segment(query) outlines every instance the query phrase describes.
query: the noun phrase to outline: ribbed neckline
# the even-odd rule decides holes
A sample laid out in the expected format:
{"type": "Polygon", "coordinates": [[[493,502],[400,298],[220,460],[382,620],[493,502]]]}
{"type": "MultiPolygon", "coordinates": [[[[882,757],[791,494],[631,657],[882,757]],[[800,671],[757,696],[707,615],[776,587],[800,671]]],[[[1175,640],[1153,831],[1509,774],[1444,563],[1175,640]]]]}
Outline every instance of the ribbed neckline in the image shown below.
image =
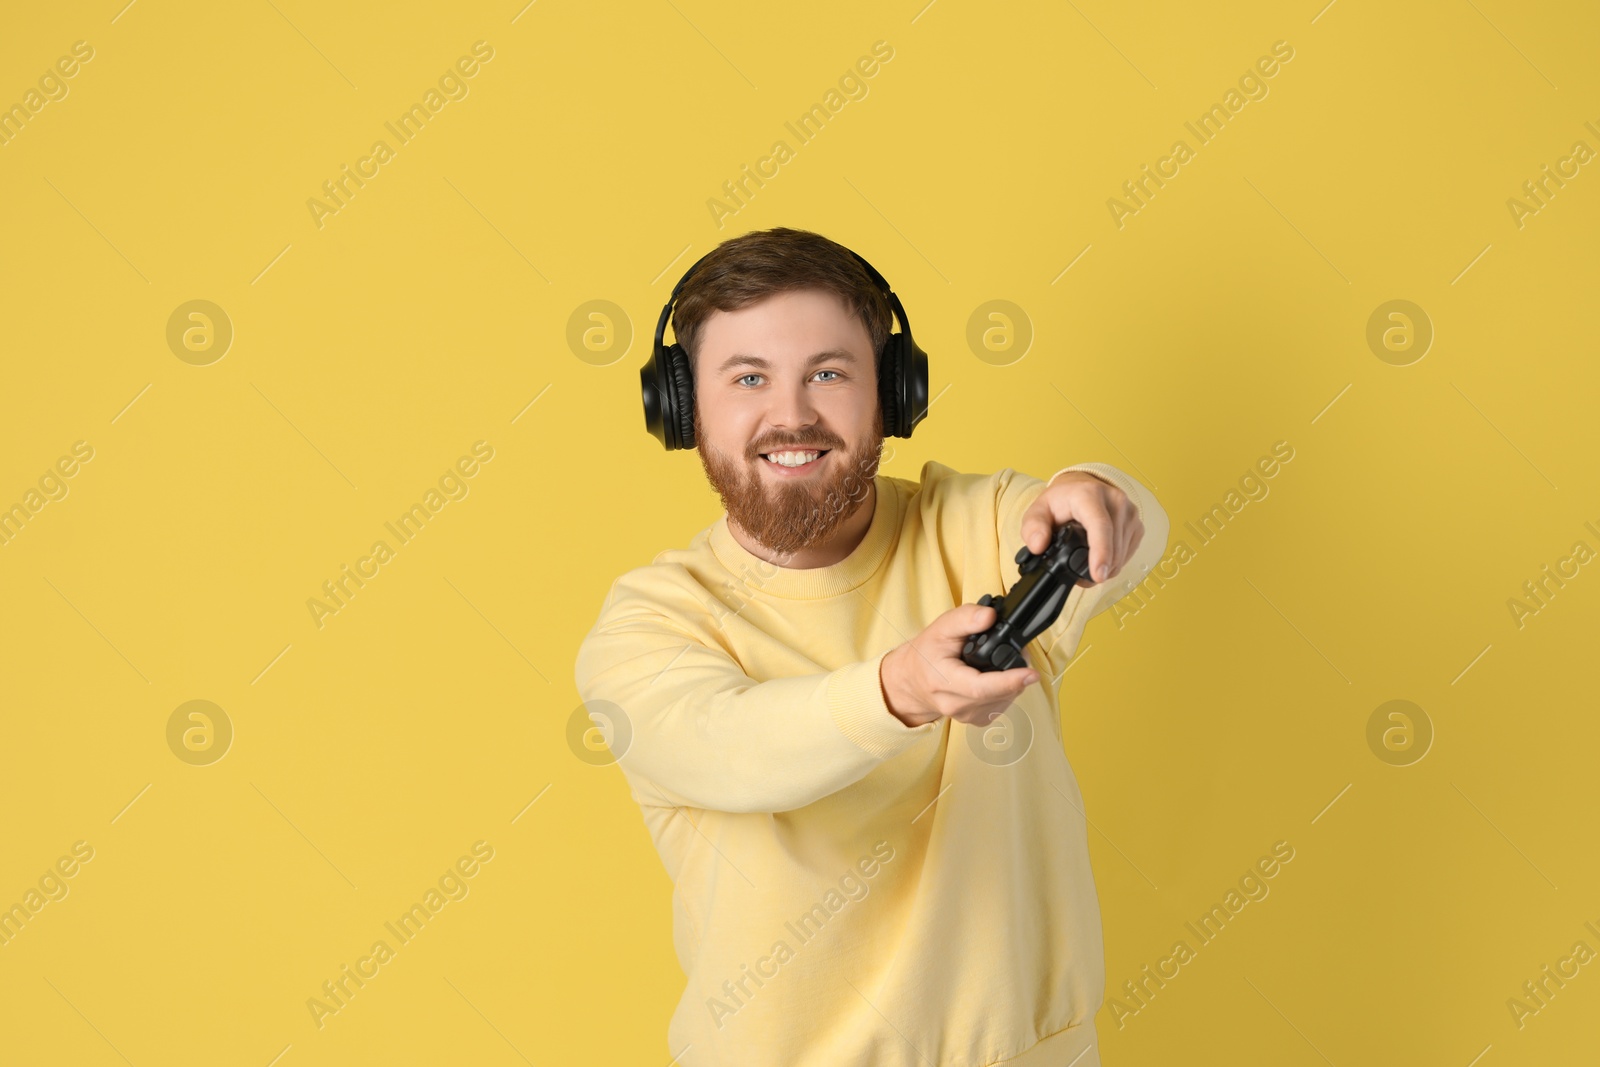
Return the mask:
{"type": "Polygon", "coordinates": [[[820,599],[845,593],[862,584],[878,570],[898,536],[902,507],[901,495],[894,479],[880,474],[874,478],[875,509],[869,528],[861,541],[846,558],[830,566],[814,568],[790,568],[778,567],[749,552],[731,535],[726,512],[709,528],[708,542],[720,563],[742,583],[757,593],[788,599],[820,599]]]}

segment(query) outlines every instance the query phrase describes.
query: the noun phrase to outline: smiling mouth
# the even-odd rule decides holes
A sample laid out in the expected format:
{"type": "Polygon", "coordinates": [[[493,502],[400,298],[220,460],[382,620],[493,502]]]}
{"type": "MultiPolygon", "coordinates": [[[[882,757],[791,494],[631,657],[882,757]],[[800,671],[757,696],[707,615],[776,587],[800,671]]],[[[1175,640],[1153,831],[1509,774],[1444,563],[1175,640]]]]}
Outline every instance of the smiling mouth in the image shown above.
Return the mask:
{"type": "Polygon", "coordinates": [[[781,449],[766,453],[759,454],[766,464],[783,469],[790,470],[800,469],[809,466],[817,461],[832,449],[781,449]]]}

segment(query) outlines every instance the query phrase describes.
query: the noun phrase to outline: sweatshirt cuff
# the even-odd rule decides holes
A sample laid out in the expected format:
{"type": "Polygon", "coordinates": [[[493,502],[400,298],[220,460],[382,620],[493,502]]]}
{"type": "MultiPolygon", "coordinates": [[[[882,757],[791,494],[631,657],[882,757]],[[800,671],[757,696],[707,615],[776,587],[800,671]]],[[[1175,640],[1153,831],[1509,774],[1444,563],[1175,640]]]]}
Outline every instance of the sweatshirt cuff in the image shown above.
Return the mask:
{"type": "MultiPolygon", "coordinates": [[[[1134,485],[1122,471],[1107,464],[1095,462],[1086,462],[1065,467],[1051,475],[1046,484],[1047,488],[1059,475],[1072,471],[1082,471],[1122,490],[1138,511],[1143,511],[1140,507],[1140,497],[1134,485]]],[[[1144,516],[1140,514],[1141,522],[1144,516]]]]}
{"type": "Polygon", "coordinates": [[[873,756],[882,759],[898,754],[935,728],[936,721],[910,728],[894,716],[887,707],[880,678],[881,663],[886,652],[863,662],[851,664],[832,673],[827,684],[827,703],[834,723],[846,737],[873,756]]]}

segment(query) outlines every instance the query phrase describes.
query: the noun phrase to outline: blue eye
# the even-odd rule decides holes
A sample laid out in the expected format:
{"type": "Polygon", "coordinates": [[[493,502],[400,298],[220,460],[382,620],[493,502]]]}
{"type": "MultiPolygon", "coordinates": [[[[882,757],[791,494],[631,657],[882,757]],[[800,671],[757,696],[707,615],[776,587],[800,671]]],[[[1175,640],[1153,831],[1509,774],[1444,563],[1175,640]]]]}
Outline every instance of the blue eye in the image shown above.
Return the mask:
{"type": "MultiPolygon", "coordinates": [[[[753,372],[739,377],[736,381],[741,384],[746,384],[752,379],[760,380],[763,376],[753,372]]],[[[817,372],[818,375],[833,375],[836,377],[823,380],[830,382],[842,376],[837,370],[826,369],[817,372]]]]}

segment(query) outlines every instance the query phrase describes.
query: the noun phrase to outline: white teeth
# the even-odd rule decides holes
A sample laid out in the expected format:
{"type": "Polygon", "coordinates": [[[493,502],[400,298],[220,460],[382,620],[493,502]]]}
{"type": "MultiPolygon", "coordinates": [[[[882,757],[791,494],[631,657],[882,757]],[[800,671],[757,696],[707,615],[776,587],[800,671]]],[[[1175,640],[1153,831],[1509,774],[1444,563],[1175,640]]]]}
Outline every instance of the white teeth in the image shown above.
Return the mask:
{"type": "Polygon", "coordinates": [[[769,461],[787,467],[794,467],[802,465],[820,456],[821,451],[787,451],[766,454],[769,461]]]}

